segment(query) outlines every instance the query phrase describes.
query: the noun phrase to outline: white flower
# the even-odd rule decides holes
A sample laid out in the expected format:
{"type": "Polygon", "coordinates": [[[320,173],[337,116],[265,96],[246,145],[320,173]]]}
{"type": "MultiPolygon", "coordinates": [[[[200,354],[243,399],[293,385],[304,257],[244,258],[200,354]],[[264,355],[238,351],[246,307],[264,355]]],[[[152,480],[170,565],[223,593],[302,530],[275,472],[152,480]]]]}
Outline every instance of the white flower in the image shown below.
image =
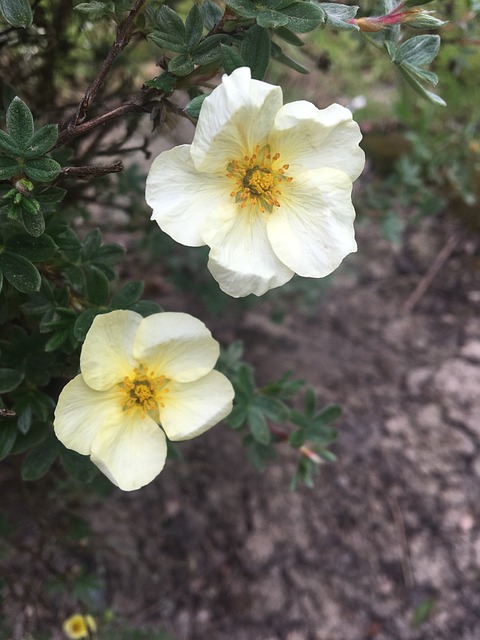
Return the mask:
{"type": "Polygon", "coordinates": [[[132,311],[115,311],[96,317],[85,339],[80,358],[81,373],[65,386],[60,395],[55,413],[54,429],[59,440],[68,448],[88,456],[112,482],[125,491],[137,489],[153,480],[163,468],[167,452],[165,433],[173,441],[185,440],[201,434],[228,415],[231,411],[234,392],[228,378],[213,369],[219,354],[219,346],[203,323],[190,315],[182,313],[158,313],[145,318],[132,311]]]}
{"type": "Polygon", "coordinates": [[[346,255],[356,250],[353,225],[355,213],[351,200],[352,184],[364,167],[364,155],[358,144],[361,138],[360,131],[349,110],[336,103],[320,111],[312,103],[300,101],[282,105],[282,88],[251,79],[249,68],[239,68],[229,76],[224,76],[222,82],[204,101],[192,144],[179,146],[160,154],[153,163],[147,179],[146,200],[153,209],[152,217],[164,231],[177,241],[188,246],[209,245],[210,250],[208,267],[223,291],[235,297],[263,293],[288,281],[294,273],[308,277],[323,277],[335,270],[346,255]]]}

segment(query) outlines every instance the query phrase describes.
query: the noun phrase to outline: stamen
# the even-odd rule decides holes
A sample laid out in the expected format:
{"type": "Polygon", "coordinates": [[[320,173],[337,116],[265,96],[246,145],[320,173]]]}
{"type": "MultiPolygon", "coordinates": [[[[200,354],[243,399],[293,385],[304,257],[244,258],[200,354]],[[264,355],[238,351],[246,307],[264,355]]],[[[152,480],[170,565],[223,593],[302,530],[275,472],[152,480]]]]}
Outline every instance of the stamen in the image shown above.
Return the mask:
{"type": "Polygon", "coordinates": [[[284,164],[278,168],[274,165],[280,158],[280,153],[271,154],[269,144],[262,147],[257,146],[254,153],[250,156],[244,156],[242,161],[233,160],[228,164],[226,176],[235,180],[236,188],[230,194],[242,209],[249,205],[257,207],[260,213],[272,212],[274,207],[281,207],[280,200],[276,197],[281,195],[281,191],[278,187],[284,183],[292,183],[293,177],[283,175],[290,165],[284,164]]]}
{"type": "MultiPolygon", "coordinates": [[[[133,369],[133,375],[124,377],[123,382],[119,384],[122,396],[122,409],[128,414],[134,411],[140,411],[142,419],[149,413],[155,414],[158,410],[158,406],[164,407],[162,395],[168,393],[168,386],[169,381],[164,375],[156,376],[145,365],[141,365],[133,369]]],[[[151,416],[157,418],[157,414],[151,416]]]]}

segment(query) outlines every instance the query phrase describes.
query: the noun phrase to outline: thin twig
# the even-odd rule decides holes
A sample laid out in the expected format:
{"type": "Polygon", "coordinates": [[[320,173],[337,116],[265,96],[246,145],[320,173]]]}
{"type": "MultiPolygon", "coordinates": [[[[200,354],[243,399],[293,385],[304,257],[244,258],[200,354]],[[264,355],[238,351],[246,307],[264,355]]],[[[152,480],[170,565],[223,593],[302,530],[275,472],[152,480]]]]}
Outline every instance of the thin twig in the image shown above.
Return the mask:
{"type": "Polygon", "coordinates": [[[154,94],[159,92],[157,90],[144,87],[138,95],[133,97],[128,101],[110,111],[78,125],[71,123],[60,133],[54,148],[62,146],[70,142],[76,138],[89,132],[98,126],[105,125],[120,117],[132,112],[141,112],[145,109],[143,107],[151,99],[154,94]]]}
{"type": "Polygon", "coordinates": [[[407,313],[411,312],[430,286],[433,280],[450,256],[460,241],[458,235],[451,235],[444,246],[438,254],[425,275],[407,300],[404,306],[404,312],[407,313]]]}
{"type": "Polygon", "coordinates": [[[81,102],[78,107],[74,120],[74,125],[82,124],[86,120],[88,108],[95,98],[99,90],[117,57],[128,44],[132,36],[134,26],[134,22],[137,16],[144,8],[146,0],[136,0],[134,6],[124,21],[118,27],[116,39],[102,65],[96,77],[93,82],[87,90],[81,102]]]}
{"type": "Polygon", "coordinates": [[[405,526],[403,516],[397,500],[394,496],[389,499],[389,504],[400,541],[401,549],[401,557],[402,571],[405,584],[408,590],[411,591],[415,585],[414,575],[412,569],[408,543],[405,530],[405,526]]]}
{"type": "Polygon", "coordinates": [[[65,177],[86,178],[94,177],[92,178],[101,177],[113,173],[118,173],[122,171],[124,167],[122,161],[118,161],[114,163],[106,165],[96,165],[73,167],[63,167],[60,174],[65,177]]]}

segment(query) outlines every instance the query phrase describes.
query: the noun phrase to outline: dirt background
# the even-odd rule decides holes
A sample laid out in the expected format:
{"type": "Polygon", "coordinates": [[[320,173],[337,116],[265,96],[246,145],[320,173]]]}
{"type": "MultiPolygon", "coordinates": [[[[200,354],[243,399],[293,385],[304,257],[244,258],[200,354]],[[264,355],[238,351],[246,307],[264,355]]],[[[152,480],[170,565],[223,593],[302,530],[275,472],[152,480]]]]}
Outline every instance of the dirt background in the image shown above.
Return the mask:
{"type": "MultiPolygon", "coordinates": [[[[73,576],[87,569],[99,578],[90,591],[97,610],[111,608],[131,624],[153,629],[166,628],[176,640],[475,640],[480,639],[480,457],[480,279],[476,257],[477,243],[447,218],[426,220],[406,237],[401,249],[384,240],[375,225],[359,226],[359,253],[348,258],[325,299],[308,313],[289,312],[282,324],[274,324],[262,308],[207,320],[216,338],[226,343],[239,338],[245,342],[245,358],[256,366],[259,384],[271,381],[288,368],[314,386],[321,404],[340,403],[345,408],[335,449],[339,462],[324,465],[313,489],[288,490],[296,454],[287,450],[260,476],[247,464],[239,437],[223,425],[182,447],[183,461],[171,463],[152,485],[129,494],[115,490],[105,499],[65,493],[48,479],[21,489],[15,464],[2,468],[3,511],[16,528],[11,553],[3,553],[10,594],[3,607],[15,629],[13,640],[34,637],[61,638],[61,621],[71,613],[74,600],[61,585],[52,591],[52,575],[73,576]],[[450,255],[411,311],[407,308],[413,292],[447,244],[450,255]],[[91,530],[71,546],[58,547],[73,513],[89,522],[91,530]],[[430,614],[415,627],[414,614],[430,604],[430,614]]],[[[159,300],[166,308],[196,312],[196,301],[159,294],[159,300]]]]}

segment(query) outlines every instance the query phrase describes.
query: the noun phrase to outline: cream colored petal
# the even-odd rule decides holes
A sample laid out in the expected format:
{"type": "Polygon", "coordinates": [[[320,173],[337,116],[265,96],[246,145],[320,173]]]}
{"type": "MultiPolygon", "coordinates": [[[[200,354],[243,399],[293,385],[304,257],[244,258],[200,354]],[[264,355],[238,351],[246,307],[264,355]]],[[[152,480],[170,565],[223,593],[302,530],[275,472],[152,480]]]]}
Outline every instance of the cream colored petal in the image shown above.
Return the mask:
{"type": "Polygon", "coordinates": [[[200,171],[220,174],[226,171],[227,164],[235,159],[239,159],[254,152],[257,145],[263,146],[266,142],[267,136],[273,124],[276,113],[282,104],[282,88],[260,81],[251,79],[250,68],[244,67],[234,70],[230,76],[224,75],[221,83],[203,102],[194,138],[191,147],[191,155],[196,168],[200,171]]]}
{"type": "Polygon", "coordinates": [[[190,382],[199,378],[212,370],[219,356],[219,345],[205,325],[201,321],[186,313],[165,312],[149,316],[143,320],[137,332],[134,348],[135,357],[157,375],[163,375],[178,382],[190,382]]]}
{"type": "Polygon", "coordinates": [[[223,291],[234,297],[242,297],[252,293],[259,296],[272,288],[280,286],[292,278],[293,272],[282,263],[272,250],[266,231],[266,224],[269,214],[259,212],[256,208],[248,206],[243,209],[235,203],[217,213],[217,217],[204,231],[205,242],[211,247],[208,265],[209,269],[223,291]]]}
{"type": "Polygon", "coordinates": [[[323,169],[304,173],[303,177],[297,177],[292,184],[287,197],[283,199],[281,208],[269,220],[267,228],[268,235],[274,251],[284,263],[299,275],[307,277],[324,277],[337,268],[346,255],[356,250],[353,222],[355,217],[355,211],[351,202],[351,180],[345,173],[332,169],[323,169]]]}
{"type": "Polygon", "coordinates": [[[175,384],[171,386],[169,394],[165,399],[165,406],[160,409],[160,417],[162,426],[170,440],[177,441],[189,439],[201,434],[230,414],[234,395],[233,387],[227,378],[222,374],[214,370],[202,378],[187,384],[175,384]]]}
{"type": "Polygon", "coordinates": [[[358,146],[362,137],[359,126],[353,119],[350,111],[338,104],[332,104],[328,108],[319,110],[311,102],[299,101],[284,105],[277,113],[274,126],[269,137],[272,153],[280,152],[282,161],[289,164],[292,172],[328,167],[340,170],[348,174],[352,181],[358,177],[364,168],[365,159],[363,150],[358,146]]]}
{"type": "Polygon", "coordinates": [[[97,316],[94,320],[83,345],[80,360],[80,367],[85,383],[93,389],[100,391],[108,389],[122,381],[125,376],[129,376],[137,364],[133,356],[133,344],[136,331],[143,317],[132,311],[119,310],[97,316]]]}
{"type": "Polygon", "coordinates": [[[138,412],[134,411],[130,414],[123,413],[118,423],[102,429],[93,442],[91,458],[94,463],[114,484],[124,491],[129,491],[138,489],[152,481],[162,471],[166,459],[167,449],[165,435],[159,426],[148,416],[142,417],[138,412]]]}
{"type": "Polygon", "coordinates": [[[84,455],[90,454],[93,441],[103,429],[117,424],[122,415],[121,400],[118,390],[114,388],[107,391],[95,391],[85,384],[82,376],[78,375],[64,387],[58,399],[55,411],[54,428],[56,436],[64,446],[84,455]]]}
{"type": "Polygon", "coordinates": [[[195,169],[190,154],[190,145],[181,145],[160,154],[154,161],[147,177],[146,188],[146,202],[153,208],[152,219],[156,221],[162,230],[178,242],[188,246],[200,246],[204,244],[201,234],[206,218],[213,209],[221,205],[224,200],[228,199],[229,187],[225,169],[219,178],[206,173],[200,173],[195,169]]]}

